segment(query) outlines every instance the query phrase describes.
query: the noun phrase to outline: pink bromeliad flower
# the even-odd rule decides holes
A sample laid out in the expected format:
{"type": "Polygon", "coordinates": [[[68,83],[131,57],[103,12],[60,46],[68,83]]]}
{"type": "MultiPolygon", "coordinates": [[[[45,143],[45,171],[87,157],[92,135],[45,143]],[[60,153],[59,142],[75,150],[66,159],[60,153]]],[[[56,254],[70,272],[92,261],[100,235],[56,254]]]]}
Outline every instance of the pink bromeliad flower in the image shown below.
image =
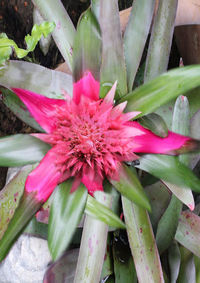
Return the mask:
{"type": "Polygon", "coordinates": [[[33,134],[36,137],[51,145],[52,147],[41,161],[37,168],[30,173],[26,181],[25,188],[27,192],[36,192],[36,198],[40,201],[46,201],[57,185],[70,177],[74,177],[72,191],[76,189],[81,182],[85,185],[91,195],[98,190],[103,190],[102,182],[104,178],[119,180],[121,164],[124,161],[133,161],[139,157],[134,153],[156,153],[165,154],[181,148],[191,139],[186,137],[170,132],[166,138],[162,138],[157,136],[134,121],[129,121],[141,112],[136,112],[122,113],[126,106],[126,101],[114,107],[113,102],[116,86],[116,82],[104,99],[99,99],[99,92],[100,84],[95,80],[89,71],[83,78],[74,84],[73,93],[73,99],[67,96],[65,100],[55,99],[51,99],[35,93],[22,89],[13,88],[13,90],[28,108],[31,114],[47,133],[33,134]]]}

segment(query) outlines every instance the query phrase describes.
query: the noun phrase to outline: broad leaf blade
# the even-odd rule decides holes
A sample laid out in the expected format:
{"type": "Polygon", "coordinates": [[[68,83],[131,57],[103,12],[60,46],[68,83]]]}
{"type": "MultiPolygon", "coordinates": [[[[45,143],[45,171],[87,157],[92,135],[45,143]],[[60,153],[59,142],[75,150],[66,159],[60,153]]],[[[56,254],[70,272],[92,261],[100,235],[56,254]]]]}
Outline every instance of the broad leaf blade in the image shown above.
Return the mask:
{"type": "MultiPolygon", "coordinates": [[[[63,92],[66,92],[71,95],[72,93],[72,77],[64,73],[48,69],[36,64],[26,62],[18,61],[10,61],[4,68],[0,70],[0,85],[9,88],[14,87],[31,90],[32,91],[46,96],[52,98],[64,98],[63,92]]],[[[23,121],[39,131],[43,131],[41,127],[38,124],[32,117],[26,107],[16,95],[10,91],[3,88],[1,88],[3,95],[3,101],[10,110],[18,117],[23,121]]]]}
{"type": "Polygon", "coordinates": [[[155,4],[155,0],[148,0],[150,1],[142,0],[135,0],[132,8],[131,13],[128,24],[125,31],[124,38],[124,48],[126,63],[127,71],[128,91],[132,90],[133,83],[138,69],[147,38],[149,31],[152,19],[155,4]]]}
{"type": "Polygon", "coordinates": [[[23,194],[24,190],[24,186],[26,178],[33,168],[33,166],[27,166],[23,168],[22,168],[18,174],[0,191],[0,220],[1,218],[0,225],[0,240],[6,230],[9,223],[12,218],[19,203],[20,199],[23,194]]]}
{"type": "Polygon", "coordinates": [[[117,88],[117,94],[118,98],[123,96],[127,91],[127,81],[126,74],[125,61],[123,53],[123,45],[121,33],[120,24],[118,5],[118,0],[112,0],[108,1],[106,0],[101,0],[100,5],[100,23],[102,34],[102,54],[101,77],[101,81],[100,96],[104,97],[105,95],[116,80],[118,81],[117,88]]]}
{"type": "Polygon", "coordinates": [[[137,177],[136,172],[135,172],[125,165],[121,168],[120,172],[120,179],[119,181],[115,181],[110,179],[110,181],[117,190],[123,195],[135,203],[151,211],[151,207],[148,199],[137,177]]]}
{"type": "MultiPolygon", "coordinates": [[[[125,229],[125,225],[116,214],[113,213],[109,208],[104,205],[100,203],[94,198],[89,195],[88,196],[86,206],[85,213],[103,222],[112,227],[118,228],[121,229],[125,229]]],[[[105,196],[107,195],[103,193],[105,196]]],[[[97,192],[100,193],[102,192],[97,192]]]]}
{"type": "Polygon", "coordinates": [[[199,257],[200,257],[200,244],[199,246],[200,240],[200,235],[199,230],[200,232],[200,217],[189,211],[183,211],[180,217],[179,222],[179,223],[175,237],[176,240],[188,249],[193,253],[199,257]]]}
{"type": "Polygon", "coordinates": [[[169,247],[168,256],[169,261],[170,275],[171,283],[176,283],[176,281],[178,277],[180,267],[181,257],[180,250],[178,245],[177,242],[173,241],[175,242],[169,247]]]}
{"type": "Polygon", "coordinates": [[[135,264],[138,280],[140,282],[164,282],[162,270],[158,252],[156,246],[150,221],[146,210],[134,204],[126,198],[122,196],[123,213],[124,211],[125,221],[127,228],[129,242],[135,264]]]}
{"type": "Polygon", "coordinates": [[[99,82],[100,76],[99,71],[100,73],[101,55],[101,36],[100,27],[94,15],[89,8],[81,17],[77,29],[76,38],[75,36],[73,51],[73,76],[75,81],[80,80],[83,76],[85,72],[90,71],[99,82]]]}
{"type": "Polygon", "coordinates": [[[2,261],[7,254],[14,242],[23,230],[23,229],[26,225],[28,222],[41,206],[42,204],[35,198],[35,194],[33,193],[27,193],[25,191],[14,214],[8,226],[8,227],[0,241],[0,261],[2,261]]]}
{"type": "Polygon", "coordinates": [[[77,226],[79,223],[83,214],[87,196],[87,192],[84,186],[82,184],[75,192],[71,193],[70,192],[72,184],[72,180],[68,180],[60,185],[55,192],[53,201],[51,206],[50,213],[49,221],[48,238],[48,244],[53,260],[55,260],[59,258],[68,246],[77,226]]]}
{"type": "Polygon", "coordinates": [[[72,65],[72,56],[73,44],[75,33],[75,29],[72,22],[65,9],[61,1],[59,0],[50,0],[46,1],[40,0],[32,0],[32,1],[44,19],[48,21],[52,21],[56,24],[56,28],[52,34],[55,41],[61,53],[70,69],[71,69],[72,65]]]}
{"type": "Polygon", "coordinates": [[[151,36],[147,55],[145,73],[145,82],[153,78],[166,71],[168,65],[172,39],[177,8],[178,0],[169,0],[167,1],[159,1],[158,9],[154,19],[153,27],[151,32],[151,36]]]}
{"type": "MultiPolygon", "coordinates": [[[[74,283],[87,282],[99,282],[100,280],[102,268],[104,260],[105,253],[107,241],[108,225],[88,215],[86,216],[84,224],[79,256],[77,264],[77,267],[75,275],[74,283]]],[[[102,194],[97,194],[96,196],[97,200],[108,207],[111,207],[111,198],[108,194],[102,198],[102,194]]]]}
{"type": "Polygon", "coordinates": [[[43,158],[46,153],[50,148],[51,147],[47,144],[41,141],[40,140],[29,135],[23,134],[16,134],[18,135],[14,135],[7,137],[0,138],[0,166],[13,167],[21,166],[38,162],[43,158]]]}
{"type": "Polygon", "coordinates": [[[157,108],[161,106],[177,96],[182,94],[200,85],[199,77],[200,75],[200,65],[196,65],[192,66],[189,66],[175,69],[168,72],[146,83],[123,97],[120,102],[128,100],[127,111],[140,111],[143,112],[136,117],[139,117],[154,111],[157,108]]]}
{"type": "Polygon", "coordinates": [[[168,136],[168,130],[167,126],[165,122],[162,118],[162,117],[155,113],[151,113],[151,114],[146,115],[138,119],[138,121],[143,127],[148,129],[156,135],[164,138],[168,136]]]}
{"type": "Polygon", "coordinates": [[[187,187],[192,189],[193,191],[200,192],[200,181],[189,168],[179,161],[177,157],[171,156],[159,155],[155,155],[147,154],[149,155],[145,155],[140,158],[140,165],[136,165],[136,167],[145,171],[163,180],[177,185],[181,187],[187,187]]]}

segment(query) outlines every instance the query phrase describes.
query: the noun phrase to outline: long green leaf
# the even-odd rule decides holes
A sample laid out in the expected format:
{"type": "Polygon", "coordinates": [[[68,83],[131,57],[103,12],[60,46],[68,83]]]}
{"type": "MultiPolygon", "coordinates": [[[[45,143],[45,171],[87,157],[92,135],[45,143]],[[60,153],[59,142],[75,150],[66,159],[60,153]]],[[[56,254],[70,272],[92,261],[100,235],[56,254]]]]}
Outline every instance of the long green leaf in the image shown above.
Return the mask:
{"type": "Polygon", "coordinates": [[[155,0],[135,0],[132,8],[131,13],[128,24],[125,31],[124,38],[124,49],[126,62],[127,74],[128,87],[128,91],[132,90],[133,83],[138,69],[147,38],[149,31],[152,19],[155,4],[155,0]],[[142,25],[141,23],[142,20],[142,25]]]}
{"type": "Polygon", "coordinates": [[[55,41],[61,53],[70,69],[72,68],[72,58],[73,44],[75,33],[75,29],[72,22],[65,9],[61,1],[59,0],[50,0],[46,1],[40,0],[32,0],[33,3],[37,8],[44,19],[48,21],[52,21],[56,24],[56,28],[52,34],[55,41]]]}
{"type": "Polygon", "coordinates": [[[116,214],[115,214],[107,207],[99,202],[89,195],[88,196],[86,206],[85,213],[109,225],[109,226],[121,229],[125,229],[125,225],[116,214]]]}
{"type": "MultiPolygon", "coordinates": [[[[108,225],[107,225],[101,221],[97,220],[90,216],[86,214],[81,242],[80,250],[74,282],[74,283],[87,282],[99,282],[103,265],[106,247],[107,241],[108,225]]],[[[95,194],[97,200],[108,207],[111,207],[111,196],[108,194],[104,195],[100,194],[95,194]]]]}
{"type": "Polygon", "coordinates": [[[147,154],[149,155],[145,155],[140,158],[140,165],[136,165],[136,167],[145,171],[161,179],[170,183],[178,185],[178,186],[186,188],[187,187],[192,189],[193,191],[200,192],[200,181],[189,168],[179,161],[177,157],[171,156],[159,155],[155,155],[147,154]]]}
{"type": "Polygon", "coordinates": [[[120,179],[119,181],[115,181],[110,179],[110,181],[117,190],[123,195],[135,203],[151,211],[151,207],[148,199],[144,191],[142,186],[139,181],[135,172],[125,165],[124,165],[120,171],[120,179]]]}
{"type": "Polygon", "coordinates": [[[6,35],[2,36],[0,36],[0,64],[4,63],[4,61],[9,59],[11,53],[10,51],[10,55],[7,51],[9,47],[12,51],[13,48],[15,52],[17,57],[20,58],[26,57],[28,53],[34,50],[39,40],[41,39],[42,35],[46,37],[53,31],[55,27],[55,23],[51,22],[43,22],[43,23],[39,25],[35,24],[32,29],[31,34],[31,35],[28,34],[25,38],[26,46],[27,44],[27,49],[22,49],[18,47],[16,43],[12,40],[8,39],[6,35]],[[6,48],[6,53],[5,51],[6,48]]]}
{"type": "Polygon", "coordinates": [[[166,71],[167,69],[169,58],[173,33],[178,0],[160,0],[159,3],[158,10],[155,17],[150,40],[147,57],[145,71],[145,75],[144,80],[147,81],[153,78],[166,71]]]}
{"type": "Polygon", "coordinates": [[[176,240],[188,249],[193,253],[199,257],[200,257],[200,244],[199,246],[200,240],[200,232],[199,234],[200,228],[200,217],[189,211],[183,211],[181,215],[179,221],[179,223],[175,237],[176,240]]]}
{"type": "Polygon", "coordinates": [[[193,283],[197,283],[195,279],[195,270],[194,257],[192,253],[190,251],[185,248],[181,246],[180,248],[181,256],[181,263],[180,270],[178,278],[176,282],[179,283],[189,283],[187,282],[193,283]]]}
{"type": "Polygon", "coordinates": [[[28,195],[25,191],[12,218],[8,226],[8,227],[0,241],[0,261],[2,261],[17,238],[21,233],[28,222],[41,206],[43,204],[36,200],[35,195],[34,193],[29,193],[28,195]]]}
{"type": "Polygon", "coordinates": [[[170,275],[171,283],[176,283],[176,281],[178,277],[180,267],[181,257],[180,250],[178,245],[177,242],[173,241],[175,242],[169,247],[168,254],[169,265],[170,271],[170,275]]]}
{"type": "Polygon", "coordinates": [[[118,81],[116,95],[120,97],[127,93],[127,81],[126,74],[125,61],[123,53],[123,45],[121,33],[120,24],[118,5],[118,0],[112,0],[108,1],[106,0],[101,0],[100,5],[100,23],[102,34],[102,54],[101,77],[101,81],[100,96],[104,97],[105,95],[116,80],[118,81]]]}
{"type": "MultiPolygon", "coordinates": [[[[10,88],[13,87],[21,88],[30,90],[34,92],[39,93],[51,98],[64,98],[63,90],[64,91],[71,95],[72,93],[72,77],[64,73],[48,69],[36,64],[26,62],[18,61],[10,61],[4,68],[0,70],[0,85],[10,88]]],[[[3,95],[3,101],[10,110],[18,117],[23,121],[39,131],[43,131],[36,121],[32,117],[26,107],[17,96],[10,91],[5,89],[1,88],[3,95]]]]}
{"type": "Polygon", "coordinates": [[[101,54],[101,36],[100,27],[94,15],[89,8],[81,17],[78,24],[76,36],[74,41],[73,54],[73,75],[75,82],[84,76],[82,75],[87,71],[91,71],[93,75],[99,82],[100,78],[100,74],[101,54]]]}
{"type": "Polygon", "coordinates": [[[177,96],[182,94],[200,85],[200,79],[199,81],[200,71],[200,67],[199,65],[189,66],[175,69],[168,72],[150,81],[139,87],[133,91],[124,96],[120,101],[120,102],[128,100],[127,111],[140,111],[143,112],[136,117],[139,117],[154,111],[157,108],[161,106],[177,96]]]}
{"type": "Polygon", "coordinates": [[[33,166],[27,166],[23,168],[22,168],[18,174],[0,191],[0,239],[1,239],[8,226],[9,223],[12,218],[19,203],[21,197],[24,191],[24,186],[26,178],[33,168],[33,166]]]}
{"type": "MultiPolygon", "coordinates": [[[[179,216],[182,210],[182,202],[173,194],[170,203],[162,217],[159,222],[156,235],[156,240],[159,251],[161,253],[169,247],[173,240],[177,229],[179,216]]],[[[177,133],[184,135],[189,135],[189,126],[190,114],[188,101],[186,97],[179,96],[176,101],[174,109],[172,126],[172,130],[177,133]]],[[[187,156],[181,155],[183,156],[179,156],[179,160],[183,162],[183,163],[187,165],[187,159],[186,161],[187,156]]],[[[182,189],[186,194],[188,190],[188,196],[190,199],[191,189],[186,189],[182,187],[182,189]]]]}
{"type": "Polygon", "coordinates": [[[51,206],[50,213],[48,231],[48,244],[52,257],[54,261],[59,258],[68,246],[77,226],[79,223],[83,214],[86,202],[87,196],[87,191],[83,185],[79,186],[79,187],[75,192],[71,193],[70,192],[72,184],[72,180],[68,180],[60,185],[55,192],[53,202],[51,206]]]}
{"type": "Polygon", "coordinates": [[[16,134],[18,135],[14,135],[7,137],[0,138],[0,166],[13,167],[17,166],[21,166],[38,162],[43,158],[46,153],[50,148],[51,147],[47,144],[41,141],[40,140],[29,135],[21,134],[16,134]]]}
{"type": "Polygon", "coordinates": [[[164,282],[162,270],[157,248],[156,246],[150,221],[146,210],[134,204],[126,198],[122,197],[123,210],[125,218],[130,246],[134,261],[138,279],[139,282],[164,282]]]}

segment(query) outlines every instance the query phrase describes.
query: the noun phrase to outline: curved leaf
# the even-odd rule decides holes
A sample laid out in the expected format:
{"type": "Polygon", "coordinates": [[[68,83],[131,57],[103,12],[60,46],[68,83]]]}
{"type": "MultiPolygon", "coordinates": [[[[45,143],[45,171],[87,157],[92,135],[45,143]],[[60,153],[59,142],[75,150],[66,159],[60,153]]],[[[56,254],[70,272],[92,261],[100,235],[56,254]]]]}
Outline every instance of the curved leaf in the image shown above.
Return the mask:
{"type": "Polygon", "coordinates": [[[129,21],[125,31],[124,38],[124,49],[126,62],[127,72],[128,90],[131,91],[133,84],[140,62],[148,35],[150,28],[152,20],[155,2],[155,0],[148,0],[150,1],[142,0],[135,0],[129,17],[129,21]],[[140,23],[142,19],[142,24],[140,23]]]}
{"type": "MultiPolygon", "coordinates": [[[[51,98],[64,98],[64,93],[66,92],[71,95],[72,93],[72,77],[64,73],[48,69],[39,65],[31,63],[19,61],[10,61],[4,68],[0,70],[0,85],[4,86],[8,88],[14,87],[26,89],[36,92],[51,98]]],[[[3,101],[10,110],[18,117],[23,121],[39,131],[43,131],[41,127],[38,124],[32,117],[26,107],[16,95],[10,91],[3,88],[1,88],[3,95],[3,101]]]]}
{"type": "Polygon", "coordinates": [[[2,37],[0,37],[0,64],[4,62],[6,60],[8,60],[11,54],[7,53],[8,48],[13,49],[14,49],[16,54],[18,58],[22,58],[26,56],[30,52],[34,50],[39,40],[41,39],[42,35],[46,37],[53,31],[55,27],[55,23],[51,22],[43,22],[43,23],[39,25],[35,24],[32,29],[31,34],[31,35],[28,34],[25,38],[26,46],[27,44],[27,49],[22,49],[18,47],[16,43],[12,40],[7,38],[6,34],[2,37]],[[4,55],[7,54],[7,56],[4,55]]]}
{"type": "Polygon", "coordinates": [[[140,282],[164,282],[162,270],[158,252],[155,241],[150,221],[146,210],[132,203],[131,201],[124,197],[122,197],[123,213],[124,211],[125,221],[127,228],[129,242],[135,264],[138,280],[140,282]]]}
{"type": "Polygon", "coordinates": [[[151,114],[146,115],[138,119],[138,121],[143,127],[148,129],[152,132],[158,136],[163,137],[163,138],[168,136],[168,130],[167,126],[165,122],[162,118],[162,117],[155,113],[151,113],[151,114]]]}
{"type": "Polygon", "coordinates": [[[200,257],[200,244],[199,246],[200,240],[200,232],[199,234],[200,228],[200,217],[189,211],[183,211],[179,219],[179,223],[175,237],[176,240],[188,249],[193,253],[199,257],[200,257]]]}
{"type": "Polygon", "coordinates": [[[155,155],[147,154],[149,155],[145,155],[140,158],[140,165],[138,165],[134,166],[145,171],[161,179],[170,183],[178,185],[178,186],[186,188],[187,187],[192,189],[193,191],[200,192],[200,181],[189,168],[179,161],[177,157],[171,156],[159,155],[155,155]]]}
{"type": "Polygon", "coordinates": [[[120,101],[120,102],[128,100],[127,111],[141,111],[142,113],[137,116],[137,118],[154,111],[157,108],[161,106],[177,96],[182,94],[198,86],[200,86],[200,82],[199,78],[200,74],[200,65],[194,65],[192,66],[182,67],[170,71],[150,81],[139,87],[133,91],[124,96],[120,101]]]}
{"type": "MultiPolygon", "coordinates": [[[[104,205],[100,203],[92,197],[89,194],[88,196],[85,211],[85,213],[109,225],[109,226],[121,229],[125,229],[125,225],[116,214],[113,213],[112,210],[111,210],[104,205]]],[[[102,194],[104,194],[103,192],[102,194]]],[[[96,194],[95,195],[96,197],[96,194]]],[[[105,195],[106,197],[106,194],[105,195]]]]}
{"type": "Polygon", "coordinates": [[[101,36],[100,27],[94,15],[90,8],[85,12],[84,12],[81,18],[80,18],[74,43],[73,52],[73,76],[75,81],[80,80],[83,76],[85,72],[89,70],[92,73],[96,80],[100,81],[100,76],[99,71],[100,73],[101,55],[101,36]]]}
{"type": "Polygon", "coordinates": [[[145,69],[145,75],[144,80],[147,81],[153,78],[166,71],[167,69],[171,47],[173,33],[177,7],[178,0],[171,0],[165,1],[161,0],[163,1],[159,1],[158,9],[154,19],[153,27],[151,32],[151,36],[148,50],[145,69]]]}
{"type": "Polygon", "coordinates": [[[118,1],[116,0],[106,1],[108,0],[100,0],[100,23],[102,34],[102,54],[101,77],[101,81],[100,96],[104,97],[115,81],[117,80],[118,84],[117,85],[117,90],[116,95],[117,93],[118,98],[122,96],[127,93],[127,83],[126,72],[125,61],[123,53],[123,45],[121,33],[120,24],[118,5],[118,1]]]}
{"type": "MultiPolygon", "coordinates": [[[[102,268],[104,260],[105,253],[107,241],[108,225],[88,215],[87,214],[84,223],[80,249],[75,276],[74,283],[87,282],[99,282],[100,280],[102,268]]],[[[107,194],[106,196],[101,194],[96,194],[97,200],[108,207],[111,207],[111,197],[107,194]]]]}
{"type": "Polygon", "coordinates": [[[119,172],[120,176],[120,180],[119,181],[109,180],[118,191],[132,201],[137,204],[151,211],[151,207],[148,199],[144,191],[142,186],[139,181],[135,172],[125,165],[123,165],[119,172]]]}
{"type": "Polygon", "coordinates": [[[87,191],[83,185],[80,185],[78,189],[75,192],[71,193],[70,192],[72,184],[72,180],[71,179],[59,185],[54,195],[54,198],[50,210],[48,230],[48,244],[52,257],[54,261],[59,258],[68,246],[77,226],[79,223],[83,214],[86,202],[87,196],[87,191]]]}
{"type": "Polygon", "coordinates": [[[170,275],[171,283],[176,283],[176,281],[178,277],[180,266],[181,260],[181,256],[179,247],[177,243],[178,242],[174,242],[169,248],[168,255],[170,271],[170,275]]]}
{"type": "Polygon", "coordinates": [[[7,137],[0,138],[0,166],[13,167],[17,166],[21,166],[38,162],[43,158],[46,153],[50,148],[51,147],[47,144],[43,142],[38,139],[26,134],[16,134],[18,135],[14,135],[7,137]]]}
{"type": "Polygon", "coordinates": [[[24,190],[24,186],[26,178],[33,168],[33,166],[27,166],[23,168],[22,168],[18,174],[14,176],[14,177],[0,192],[0,239],[1,239],[8,226],[9,223],[12,218],[19,203],[20,199],[23,194],[24,190]]]}
{"type": "Polygon", "coordinates": [[[32,0],[32,1],[44,19],[48,21],[53,21],[56,25],[56,27],[52,34],[53,37],[62,55],[70,69],[72,68],[72,58],[73,44],[75,33],[75,29],[72,22],[65,9],[61,1],[59,0],[50,0],[46,1],[40,0],[32,0]]]}

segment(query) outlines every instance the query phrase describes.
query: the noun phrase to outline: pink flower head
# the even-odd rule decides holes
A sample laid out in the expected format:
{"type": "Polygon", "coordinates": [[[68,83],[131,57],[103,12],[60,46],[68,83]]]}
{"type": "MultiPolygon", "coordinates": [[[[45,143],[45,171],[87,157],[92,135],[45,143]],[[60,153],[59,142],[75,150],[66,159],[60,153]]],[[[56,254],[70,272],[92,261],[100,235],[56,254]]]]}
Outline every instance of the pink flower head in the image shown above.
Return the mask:
{"type": "Polygon", "coordinates": [[[74,83],[73,94],[73,98],[67,97],[66,100],[51,99],[35,93],[26,90],[13,88],[13,90],[24,103],[27,107],[34,118],[46,132],[45,134],[34,134],[34,136],[48,143],[52,146],[37,168],[30,173],[26,181],[25,188],[27,192],[37,191],[36,197],[40,201],[46,201],[56,186],[58,184],[70,177],[74,177],[72,191],[76,189],[82,181],[91,195],[98,190],[103,190],[102,182],[104,178],[119,180],[119,174],[122,161],[132,161],[138,158],[134,152],[162,153],[167,153],[182,147],[190,138],[186,137],[170,132],[167,138],[162,138],[155,135],[135,122],[129,121],[141,112],[136,112],[122,113],[126,106],[126,101],[114,107],[113,102],[116,86],[116,82],[104,99],[99,99],[99,83],[95,80],[89,71],[80,81],[74,83]]]}

